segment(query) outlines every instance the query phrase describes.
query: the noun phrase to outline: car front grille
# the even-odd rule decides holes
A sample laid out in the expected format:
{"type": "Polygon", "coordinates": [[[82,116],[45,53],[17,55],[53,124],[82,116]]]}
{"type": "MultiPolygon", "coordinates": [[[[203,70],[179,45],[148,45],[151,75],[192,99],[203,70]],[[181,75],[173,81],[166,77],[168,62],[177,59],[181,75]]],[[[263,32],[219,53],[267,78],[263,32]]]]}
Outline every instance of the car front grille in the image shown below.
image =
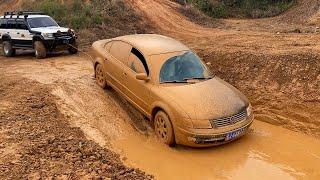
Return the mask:
{"type": "Polygon", "coordinates": [[[213,128],[223,127],[226,126],[231,125],[246,119],[247,118],[247,114],[246,110],[244,110],[232,116],[227,117],[223,118],[210,120],[210,122],[213,128]]]}
{"type": "Polygon", "coordinates": [[[54,33],[54,37],[68,37],[72,36],[72,34],[68,32],[56,32],[58,33],[54,33]]]}

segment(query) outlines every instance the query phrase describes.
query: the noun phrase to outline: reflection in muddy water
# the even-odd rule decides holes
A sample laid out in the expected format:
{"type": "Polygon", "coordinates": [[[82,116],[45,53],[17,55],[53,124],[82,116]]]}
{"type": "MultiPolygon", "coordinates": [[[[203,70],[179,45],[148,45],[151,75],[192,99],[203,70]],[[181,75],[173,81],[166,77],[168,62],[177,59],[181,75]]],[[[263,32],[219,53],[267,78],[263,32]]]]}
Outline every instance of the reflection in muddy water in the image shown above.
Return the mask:
{"type": "Polygon", "coordinates": [[[320,159],[314,157],[320,155],[320,143],[318,140],[271,125],[258,121],[253,124],[254,131],[238,141],[222,146],[202,149],[197,149],[179,146],[174,148],[170,148],[163,145],[153,136],[149,137],[135,133],[113,142],[114,147],[123,155],[127,157],[126,162],[130,165],[141,168],[147,172],[154,174],[158,179],[212,179],[216,178],[221,179],[270,179],[274,178],[279,179],[316,179],[320,177],[320,174],[317,168],[320,163],[320,159]]]}

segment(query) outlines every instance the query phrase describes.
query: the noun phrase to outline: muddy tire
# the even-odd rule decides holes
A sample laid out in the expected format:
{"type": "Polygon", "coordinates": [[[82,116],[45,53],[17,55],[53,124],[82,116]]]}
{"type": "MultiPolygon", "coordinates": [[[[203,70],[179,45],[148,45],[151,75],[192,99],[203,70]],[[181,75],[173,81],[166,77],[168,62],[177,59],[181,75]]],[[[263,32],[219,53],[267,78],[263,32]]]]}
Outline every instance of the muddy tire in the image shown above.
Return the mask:
{"type": "Polygon", "coordinates": [[[15,56],[16,52],[16,50],[12,47],[12,43],[8,41],[4,41],[3,44],[3,52],[4,56],[8,57],[12,57],[15,56]]]}
{"type": "Polygon", "coordinates": [[[69,54],[74,54],[78,53],[78,46],[76,42],[75,42],[70,45],[73,45],[69,47],[68,50],[69,54]]]}
{"type": "Polygon", "coordinates": [[[175,144],[175,138],[172,124],[169,117],[166,113],[162,111],[158,111],[154,119],[154,126],[155,132],[158,138],[164,143],[170,146],[174,146],[175,144]]]}
{"type": "Polygon", "coordinates": [[[35,55],[37,59],[42,59],[46,58],[47,54],[47,51],[43,43],[44,42],[38,41],[37,41],[34,43],[35,55]]]}
{"type": "Polygon", "coordinates": [[[104,89],[106,89],[108,87],[107,84],[104,69],[103,71],[103,66],[101,64],[97,64],[95,68],[95,74],[96,80],[98,85],[104,89]]]}

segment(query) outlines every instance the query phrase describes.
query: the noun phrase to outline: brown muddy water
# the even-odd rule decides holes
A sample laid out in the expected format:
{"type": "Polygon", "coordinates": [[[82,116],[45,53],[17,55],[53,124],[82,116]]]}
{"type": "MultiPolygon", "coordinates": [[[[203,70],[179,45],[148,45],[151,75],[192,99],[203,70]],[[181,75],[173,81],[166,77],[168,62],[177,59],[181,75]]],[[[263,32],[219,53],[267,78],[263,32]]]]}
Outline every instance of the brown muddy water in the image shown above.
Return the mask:
{"type": "Polygon", "coordinates": [[[320,141],[304,135],[290,131],[286,129],[258,121],[255,121],[252,127],[253,131],[239,140],[223,146],[201,149],[188,148],[179,146],[175,148],[170,148],[163,145],[154,138],[136,134],[127,134],[123,138],[112,143],[118,152],[127,158],[125,162],[130,165],[140,168],[149,173],[154,174],[157,179],[205,179],[301,179],[320,179],[320,173],[319,169],[320,161],[320,141]]]}
{"type": "Polygon", "coordinates": [[[52,88],[52,93],[60,99],[57,103],[58,107],[66,116],[72,125],[81,128],[88,138],[98,142],[101,146],[110,147],[121,155],[124,162],[130,166],[139,168],[148,173],[153,175],[158,179],[171,180],[205,179],[320,179],[320,140],[306,135],[256,120],[252,127],[253,131],[237,141],[222,146],[202,149],[197,149],[178,146],[174,148],[170,148],[158,142],[152,131],[135,110],[112,90],[103,90],[96,85],[93,76],[92,65],[88,58],[81,56],[56,56],[43,60],[35,60],[31,55],[7,59],[0,57],[0,70],[10,76],[20,76],[37,81],[52,88]]]}

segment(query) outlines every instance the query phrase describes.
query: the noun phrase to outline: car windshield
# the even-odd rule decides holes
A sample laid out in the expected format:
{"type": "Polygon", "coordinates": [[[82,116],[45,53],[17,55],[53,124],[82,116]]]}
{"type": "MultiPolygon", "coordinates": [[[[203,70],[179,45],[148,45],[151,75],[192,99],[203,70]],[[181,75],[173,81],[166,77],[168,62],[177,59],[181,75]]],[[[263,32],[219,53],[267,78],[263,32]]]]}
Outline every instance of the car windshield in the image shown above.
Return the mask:
{"type": "Polygon", "coordinates": [[[34,28],[45,27],[58,26],[58,24],[50,17],[38,17],[36,18],[32,18],[28,19],[28,23],[30,27],[30,28],[34,28]]]}
{"type": "Polygon", "coordinates": [[[188,82],[188,80],[199,79],[208,79],[212,78],[212,74],[211,73],[202,62],[197,55],[196,55],[192,52],[189,51],[181,55],[172,57],[165,62],[161,69],[160,74],[160,83],[171,83],[188,82]]]}

